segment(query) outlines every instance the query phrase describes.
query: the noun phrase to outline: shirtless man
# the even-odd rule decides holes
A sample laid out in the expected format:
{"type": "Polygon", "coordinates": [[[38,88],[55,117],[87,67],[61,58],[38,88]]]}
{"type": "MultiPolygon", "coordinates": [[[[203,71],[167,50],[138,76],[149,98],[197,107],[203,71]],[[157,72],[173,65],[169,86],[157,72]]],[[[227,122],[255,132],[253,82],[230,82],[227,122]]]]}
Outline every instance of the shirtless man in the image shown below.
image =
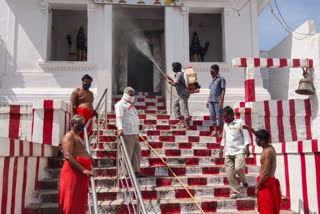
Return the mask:
{"type": "Polygon", "coordinates": [[[86,209],[88,185],[90,176],[93,176],[93,174],[90,170],[92,157],[88,153],[85,148],[82,141],[79,136],[79,133],[83,132],[84,126],[84,118],[79,115],[74,115],[71,120],[71,124],[72,128],[64,137],[62,143],[62,147],[65,160],[62,167],[60,176],[59,191],[59,214],[77,213],[81,214],[85,214],[86,209]]]}
{"type": "MultiPolygon", "coordinates": [[[[86,124],[88,120],[93,116],[91,115],[96,115],[96,113],[93,109],[94,94],[88,89],[91,87],[92,79],[92,77],[87,74],[82,77],[82,86],[83,87],[74,89],[71,95],[70,99],[70,103],[72,110],[73,115],[77,114],[81,116],[85,119],[85,124],[86,124]]],[[[88,133],[90,129],[91,131],[91,124],[87,127],[88,133]]],[[[83,133],[81,133],[80,136],[83,140],[83,133]]]]}
{"type": "Polygon", "coordinates": [[[256,191],[257,195],[258,211],[262,214],[279,214],[280,210],[281,195],[280,190],[280,186],[279,181],[275,178],[276,164],[276,154],[275,150],[273,146],[269,144],[269,140],[270,136],[268,132],[264,129],[256,131],[252,128],[244,124],[243,128],[248,130],[252,132],[256,137],[256,144],[264,149],[263,150],[260,159],[261,166],[259,176],[257,180],[255,193],[256,191]]]}

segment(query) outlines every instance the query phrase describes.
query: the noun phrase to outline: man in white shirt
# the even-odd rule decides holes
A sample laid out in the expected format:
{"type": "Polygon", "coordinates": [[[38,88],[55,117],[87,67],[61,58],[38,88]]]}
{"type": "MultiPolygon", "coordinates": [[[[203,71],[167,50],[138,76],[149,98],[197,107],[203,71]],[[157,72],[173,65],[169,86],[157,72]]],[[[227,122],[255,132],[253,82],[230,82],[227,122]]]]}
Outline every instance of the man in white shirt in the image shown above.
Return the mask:
{"type": "Polygon", "coordinates": [[[139,126],[140,122],[137,111],[133,105],[134,99],[135,90],[130,87],[125,87],[122,99],[116,103],[115,108],[116,116],[117,136],[123,136],[124,141],[126,146],[129,157],[131,160],[132,165],[136,175],[141,176],[140,172],[141,150],[138,134],[139,134],[139,126]]]}
{"type": "Polygon", "coordinates": [[[248,184],[246,180],[245,173],[246,164],[245,163],[245,156],[248,157],[250,156],[249,146],[250,142],[250,138],[247,130],[243,129],[244,122],[240,119],[236,119],[234,116],[234,112],[231,107],[227,106],[222,111],[222,117],[225,123],[224,125],[223,134],[219,156],[222,157],[224,152],[225,160],[225,165],[227,177],[231,190],[230,194],[231,198],[236,198],[240,196],[239,186],[238,186],[236,177],[235,172],[237,173],[244,187],[248,188],[248,184]]]}

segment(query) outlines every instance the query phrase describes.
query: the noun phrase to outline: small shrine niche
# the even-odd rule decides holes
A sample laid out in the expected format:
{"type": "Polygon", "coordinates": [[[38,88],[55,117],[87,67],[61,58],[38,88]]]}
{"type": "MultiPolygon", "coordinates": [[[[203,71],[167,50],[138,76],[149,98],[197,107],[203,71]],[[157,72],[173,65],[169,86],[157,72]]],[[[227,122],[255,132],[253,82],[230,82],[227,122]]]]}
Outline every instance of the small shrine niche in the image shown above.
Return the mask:
{"type": "Polygon", "coordinates": [[[88,43],[87,44],[88,32],[88,25],[87,10],[71,10],[53,9],[52,12],[51,45],[51,52],[50,61],[87,61],[88,43]]]}
{"type": "Polygon", "coordinates": [[[207,14],[191,13],[189,16],[189,25],[190,51],[189,49],[190,57],[190,62],[223,62],[222,37],[222,25],[221,14],[207,14]]]}

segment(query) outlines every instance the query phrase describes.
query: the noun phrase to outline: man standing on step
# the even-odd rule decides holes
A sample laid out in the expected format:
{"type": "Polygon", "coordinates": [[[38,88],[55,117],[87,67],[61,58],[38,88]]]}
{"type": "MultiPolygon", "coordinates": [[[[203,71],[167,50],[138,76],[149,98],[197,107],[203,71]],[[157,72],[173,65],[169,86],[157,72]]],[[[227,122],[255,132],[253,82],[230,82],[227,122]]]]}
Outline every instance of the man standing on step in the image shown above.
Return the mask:
{"type": "Polygon", "coordinates": [[[136,176],[141,176],[140,172],[141,150],[139,139],[139,128],[140,122],[136,108],[133,105],[135,97],[134,98],[135,92],[134,88],[129,87],[124,88],[124,93],[122,99],[116,103],[115,108],[116,117],[117,135],[119,136],[123,136],[124,141],[129,157],[131,160],[132,166],[136,176]]]}
{"type": "MultiPolygon", "coordinates": [[[[88,120],[93,116],[91,115],[96,115],[96,114],[93,109],[94,94],[88,89],[91,87],[92,79],[92,77],[87,74],[82,77],[82,86],[83,87],[74,89],[71,95],[70,100],[70,104],[72,109],[72,113],[75,115],[76,114],[81,115],[85,120],[85,124],[86,124],[88,120]]],[[[89,132],[91,129],[91,124],[90,124],[87,129],[89,136],[89,132]]],[[[83,133],[81,133],[80,136],[83,140],[83,133]]]]}
{"type": "Polygon", "coordinates": [[[63,154],[65,159],[62,167],[60,175],[59,190],[58,200],[59,206],[59,214],[85,214],[87,202],[89,177],[94,175],[90,170],[92,157],[88,154],[82,141],[79,136],[79,133],[83,132],[85,119],[79,115],[74,115],[71,120],[71,130],[64,137],[62,141],[62,146],[63,154]]]}
{"type": "Polygon", "coordinates": [[[175,74],[175,76],[176,80],[174,82],[170,77],[166,76],[164,76],[168,79],[168,83],[175,87],[177,92],[178,98],[175,100],[173,108],[174,108],[174,112],[175,118],[179,120],[178,124],[176,125],[181,125],[183,124],[182,115],[181,117],[181,112],[182,110],[185,122],[185,127],[187,130],[190,129],[190,120],[188,104],[188,100],[190,96],[186,83],[184,76],[184,72],[181,70],[182,68],[181,64],[178,62],[174,62],[172,65],[172,69],[175,74]]]}
{"type": "Polygon", "coordinates": [[[207,108],[209,108],[209,112],[211,124],[213,125],[213,131],[211,136],[217,136],[221,137],[222,135],[223,130],[222,112],[221,112],[223,105],[225,92],[226,82],[224,78],[219,75],[219,66],[215,64],[211,66],[210,72],[212,76],[212,79],[209,85],[209,90],[210,90],[208,99],[206,105],[207,108]],[[219,126],[220,128],[220,134],[218,135],[217,127],[219,126]]]}
{"type": "Polygon", "coordinates": [[[256,131],[252,128],[244,124],[243,128],[248,130],[252,132],[256,137],[256,145],[262,147],[263,149],[260,159],[261,166],[259,176],[257,179],[256,188],[258,209],[259,213],[264,214],[270,214],[268,213],[276,214],[280,214],[280,206],[281,198],[280,185],[279,180],[275,178],[276,164],[276,154],[275,150],[273,146],[269,144],[269,140],[270,136],[267,130],[264,129],[256,131]]]}
{"type": "Polygon", "coordinates": [[[222,109],[222,117],[224,121],[224,126],[220,152],[219,153],[220,158],[222,158],[224,152],[225,160],[225,166],[227,177],[231,190],[230,194],[231,198],[237,198],[240,196],[240,192],[235,173],[237,173],[244,187],[248,188],[248,184],[246,180],[245,173],[246,164],[245,163],[245,156],[248,157],[250,156],[249,146],[250,142],[250,138],[247,130],[243,129],[244,122],[240,119],[235,118],[233,109],[228,106],[222,109]]]}

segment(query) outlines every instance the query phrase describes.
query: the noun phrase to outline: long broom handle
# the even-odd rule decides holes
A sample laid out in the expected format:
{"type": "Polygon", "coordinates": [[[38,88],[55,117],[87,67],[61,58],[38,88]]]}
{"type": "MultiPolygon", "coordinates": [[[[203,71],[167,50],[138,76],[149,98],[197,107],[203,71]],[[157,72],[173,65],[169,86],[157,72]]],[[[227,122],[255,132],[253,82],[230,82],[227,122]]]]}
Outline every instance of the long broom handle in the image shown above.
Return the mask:
{"type": "Polygon", "coordinates": [[[172,174],[181,185],[187,192],[192,199],[200,210],[202,214],[206,214],[205,213],[201,207],[198,202],[193,196],[188,189],[181,181],[176,175],[174,172],[167,164],[163,159],[154,149],[143,137],[140,133],[139,136],[144,142],[145,143],[146,143],[149,148],[150,149],[155,153],[157,157],[161,160],[172,174]]]}

